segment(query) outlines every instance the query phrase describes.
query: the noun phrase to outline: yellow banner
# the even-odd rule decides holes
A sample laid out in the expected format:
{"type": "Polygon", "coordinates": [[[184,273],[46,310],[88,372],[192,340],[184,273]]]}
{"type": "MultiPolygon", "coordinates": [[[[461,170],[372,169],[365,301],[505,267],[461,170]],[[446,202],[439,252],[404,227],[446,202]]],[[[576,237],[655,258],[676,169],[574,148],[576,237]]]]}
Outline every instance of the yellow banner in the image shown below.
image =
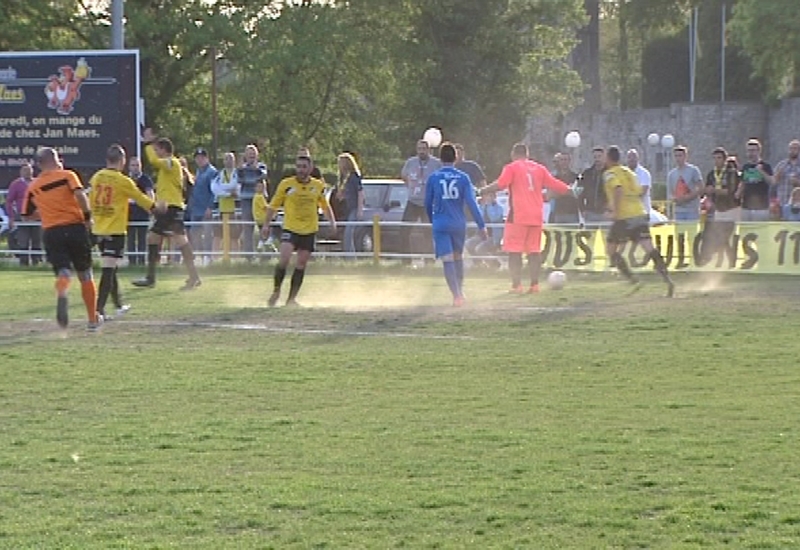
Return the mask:
{"type": "MultiPolygon", "coordinates": [[[[651,228],[652,239],[671,271],[733,271],[784,274],[800,274],[800,223],[780,222],[738,224],[731,222],[712,222],[702,228],[696,223],[670,224],[651,228]]],[[[602,272],[609,269],[605,249],[605,229],[580,229],[563,226],[546,226],[543,241],[543,263],[551,268],[602,272]]],[[[623,247],[622,254],[634,270],[652,271],[652,263],[647,263],[643,249],[636,244],[628,243],[623,247]]]]}

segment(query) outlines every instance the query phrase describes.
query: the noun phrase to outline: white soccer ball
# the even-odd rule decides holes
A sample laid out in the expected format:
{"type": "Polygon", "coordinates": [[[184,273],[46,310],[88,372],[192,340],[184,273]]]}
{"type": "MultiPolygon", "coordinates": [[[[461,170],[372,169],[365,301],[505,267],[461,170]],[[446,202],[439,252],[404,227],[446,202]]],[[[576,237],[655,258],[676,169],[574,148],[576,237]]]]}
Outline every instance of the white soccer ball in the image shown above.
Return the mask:
{"type": "Polygon", "coordinates": [[[423,140],[426,141],[431,148],[438,148],[442,141],[442,133],[440,129],[435,127],[430,127],[425,131],[423,136],[423,140]]]}
{"type": "Polygon", "coordinates": [[[561,290],[564,286],[566,282],[566,274],[562,271],[554,271],[549,274],[548,279],[548,284],[551,289],[556,290],[561,290]]]}

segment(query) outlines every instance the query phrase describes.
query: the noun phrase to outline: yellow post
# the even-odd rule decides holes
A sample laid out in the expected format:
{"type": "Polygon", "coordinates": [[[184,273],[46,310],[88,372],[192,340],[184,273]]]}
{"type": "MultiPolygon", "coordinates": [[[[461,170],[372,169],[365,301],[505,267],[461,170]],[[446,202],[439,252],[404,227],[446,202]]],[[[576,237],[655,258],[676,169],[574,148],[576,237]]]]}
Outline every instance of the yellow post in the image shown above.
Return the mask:
{"type": "Polygon", "coordinates": [[[380,263],[381,249],[381,235],[380,220],[380,216],[376,214],[373,217],[373,254],[374,262],[376,265],[380,263]]]}
{"type": "Polygon", "coordinates": [[[230,261],[230,224],[229,226],[230,214],[228,213],[222,213],[222,236],[223,258],[223,263],[227,265],[230,261]]]}

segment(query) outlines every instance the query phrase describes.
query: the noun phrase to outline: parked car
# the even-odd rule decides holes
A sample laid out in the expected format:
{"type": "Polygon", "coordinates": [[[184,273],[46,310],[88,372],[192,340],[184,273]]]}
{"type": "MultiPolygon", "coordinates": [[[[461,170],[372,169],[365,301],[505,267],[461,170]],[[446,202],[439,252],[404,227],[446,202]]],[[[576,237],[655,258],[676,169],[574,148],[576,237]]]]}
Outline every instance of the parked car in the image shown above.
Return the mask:
{"type": "MultiPolygon", "coordinates": [[[[362,183],[365,197],[363,221],[372,221],[377,214],[381,222],[401,222],[408,199],[408,190],[404,182],[399,179],[363,179],[362,183]]],[[[381,230],[381,251],[389,253],[401,253],[401,227],[382,225],[381,230]]],[[[372,226],[357,227],[354,238],[356,250],[360,252],[372,252],[375,246],[372,226]]],[[[413,230],[410,237],[412,250],[421,254],[427,254],[432,252],[432,245],[429,232],[424,232],[422,226],[413,230]]],[[[340,227],[337,238],[340,242],[343,238],[344,227],[340,227]]]]}

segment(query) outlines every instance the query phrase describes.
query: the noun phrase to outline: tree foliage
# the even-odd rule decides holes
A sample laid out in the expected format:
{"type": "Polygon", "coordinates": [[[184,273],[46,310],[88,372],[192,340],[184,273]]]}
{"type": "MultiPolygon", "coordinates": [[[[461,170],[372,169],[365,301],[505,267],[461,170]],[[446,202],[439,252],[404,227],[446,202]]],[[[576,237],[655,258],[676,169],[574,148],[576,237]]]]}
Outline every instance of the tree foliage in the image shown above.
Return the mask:
{"type": "Polygon", "coordinates": [[[673,34],[685,26],[689,11],[691,0],[608,0],[602,3],[603,17],[602,31],[605,36],[601,37],[604,46],[601,54],[605,85],[604,95],[614,106],[623,110],[639,107],[648,102],[643,100],[642,93],[646,86],[643,79],[647,68],[644,64],[644,53],[651,43],[673,34]]]}
{"type": "MultiPolygon", "coordinates": [[[[441,126],[446,137],[466,142],[469,151],[494,167],[506,158],[510,145],[523,137],[528,115],[567,112],[579,102],[583,84],[566,62],[578,29],[586,22],[581,0],[542,1],[538,0],[266,0],[126,0],[126,47],[140,49],[147,122],[173,137],[181,151],[199,144],[211,146],[211,69],[217,57],[230,73],[218,90],[219,149],[240,149],[247,141],[259,143],[273,169],[280,169],[300,145],[310,145],[317,156],[330,161],[343,149],[357,152],[370,172],[394,173],[427,126],[441,126]]],[[[0,5],[0,47],[11,50],[86,48],[104,49],[110,40],[108,4],[70,0],[7,0],[0,5]]]]}
{"type": "Polygon", "coordinates": [[[687,101],[689,96],[689,83],[690,79],[688,63],[689,50],[687,40],[674,36],[667,36],[649,42],[642,55],[642,67],[643,73],[642,94],[643,108],[665,107],[672,103],[687,101]]]}
{"type": "Polygon", "coordinates": [[[734,16],[731,22],[730,31],[731,38],[744,49],[752,61],[756,74],[767,82],[769,95],[774,98],[786,95],[800,95],[800,34],[797,30],[800,19],[797,0],[738,0],[734,9],[734,16]]]}
{"type": "MultiPolygon", "coordinates": [[[[736,4],[735,0],[707,0],[699,6],[698,26],[699,30],[699,54],[697,70],[696,94],[698,101],[719,101],[721,96],[722,6],[726,4],[726,20],[730,22],[732,15],[732,8],[736,4]]],[[[761,100],[766,93],[766,85],[764,79],[755,77],[751,60],[738,41],[726,39],[725,58],[725,98],[730,101],[743,100],[761,100]]],[[[730,28],[726,27],[726,35],[731,36],[730,28]]]]}

